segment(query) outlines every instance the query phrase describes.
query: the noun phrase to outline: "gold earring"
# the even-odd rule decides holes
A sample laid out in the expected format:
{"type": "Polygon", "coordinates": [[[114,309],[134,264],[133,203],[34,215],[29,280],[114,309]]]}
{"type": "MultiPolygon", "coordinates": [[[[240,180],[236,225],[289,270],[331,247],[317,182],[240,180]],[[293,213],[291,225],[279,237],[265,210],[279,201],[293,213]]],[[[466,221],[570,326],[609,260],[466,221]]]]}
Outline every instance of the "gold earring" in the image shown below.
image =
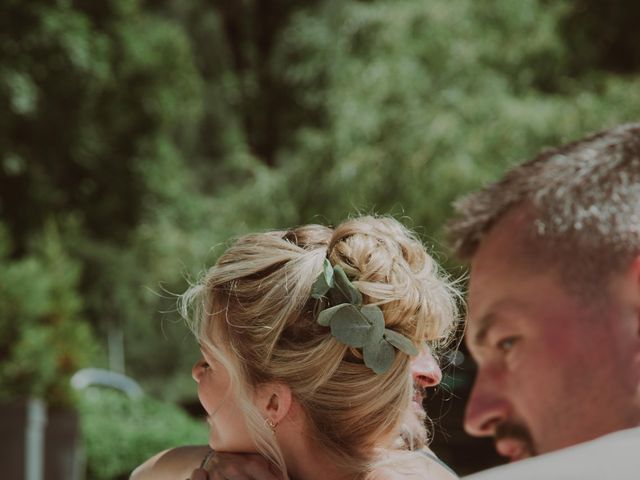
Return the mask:
{"type": "Polygon", "coordinates": [[[270,428],[273,433],[275,433],[275,429],[277,426],[277,425],[274,421],[267,417],[266,419],[265,417],[265,424],[270,428]]]}

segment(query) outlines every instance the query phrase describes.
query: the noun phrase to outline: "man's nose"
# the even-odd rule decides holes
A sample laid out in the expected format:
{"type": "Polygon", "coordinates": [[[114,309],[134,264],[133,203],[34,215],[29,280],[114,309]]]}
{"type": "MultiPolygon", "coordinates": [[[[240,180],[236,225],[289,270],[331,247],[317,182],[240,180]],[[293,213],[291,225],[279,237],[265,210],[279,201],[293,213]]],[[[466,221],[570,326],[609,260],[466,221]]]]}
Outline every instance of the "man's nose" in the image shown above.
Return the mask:
{"type": "Polygon", "coordinates": [[[413,381],[422,388],[432,387],[438,385],[442,378],[442,373],[438,364],[438,363],[431,353],[430,348],[426,345],[419,354],[412,361],[411,366],[411,370],[413,381]]]}
{"type": "Polygon", "coordinates": [[[473,436],[482,437],[493,436],[497,426],[501,424],[509,417],[510,411],[510,406],[508,402],[501,392],[499,385],[496,385],[488,379],[489,375],[479,371],[473,386],[472,391],[466,406],[464,422],[464,428],[466,432],[473,436]]]}

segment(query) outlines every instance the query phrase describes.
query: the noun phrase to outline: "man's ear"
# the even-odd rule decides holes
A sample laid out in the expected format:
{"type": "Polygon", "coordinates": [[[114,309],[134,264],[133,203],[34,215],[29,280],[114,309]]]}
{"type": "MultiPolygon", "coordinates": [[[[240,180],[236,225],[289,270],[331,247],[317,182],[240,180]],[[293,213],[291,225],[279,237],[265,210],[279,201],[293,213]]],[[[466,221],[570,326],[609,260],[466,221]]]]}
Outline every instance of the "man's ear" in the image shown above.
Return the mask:
{"type": "Polygon", "coordinates": [[[635,308],[635,331],[639,340],[640,338],[640,256],[638,254],[632,262],[628,272],[628,279],[631,287],[630,290],[631,300],[635,308]]]}
{"type": "MultiPolygon", "coordinates": [[[[637,255],[632,262],[625,278],[625,284],[629,286],[628,295],[632,309],[632,313],[629,317],[632,323],[627,326],[627,334],[632,342],[631,346],[633,350],[632,357],[629,362],[631,371],[635,372],[636,383],[639,388],[640,386],[640,255],[637,255]]],[[[640,388],[637,391],[640,392],[640,388]]]]}
{"type": "Polygon", "coordinates": [[[290,389],[286,384],[277,382],[262,384],[258,387],[256,392],[257,398],[257,404],[266,421],[270,421],[272,425],[278,425],[289,413],[292,406],[292,394],[290,389]]]}

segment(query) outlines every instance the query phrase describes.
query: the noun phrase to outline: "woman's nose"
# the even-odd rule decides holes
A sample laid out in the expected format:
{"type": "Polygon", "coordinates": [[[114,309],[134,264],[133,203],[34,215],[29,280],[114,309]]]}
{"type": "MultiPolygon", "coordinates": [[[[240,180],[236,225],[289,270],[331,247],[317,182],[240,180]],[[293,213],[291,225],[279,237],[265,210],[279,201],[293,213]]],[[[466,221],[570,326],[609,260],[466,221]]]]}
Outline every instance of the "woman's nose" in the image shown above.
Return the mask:
{"type": "Polygon", "coordinates": [[[414,382],[421,387],[424,388],[437,386],[440,382],[442,378],[442,373],[438,364],[438,363],[431,353],[430,348],[426,345],[417,356],[411,361],[411,371],[414,382]]]}

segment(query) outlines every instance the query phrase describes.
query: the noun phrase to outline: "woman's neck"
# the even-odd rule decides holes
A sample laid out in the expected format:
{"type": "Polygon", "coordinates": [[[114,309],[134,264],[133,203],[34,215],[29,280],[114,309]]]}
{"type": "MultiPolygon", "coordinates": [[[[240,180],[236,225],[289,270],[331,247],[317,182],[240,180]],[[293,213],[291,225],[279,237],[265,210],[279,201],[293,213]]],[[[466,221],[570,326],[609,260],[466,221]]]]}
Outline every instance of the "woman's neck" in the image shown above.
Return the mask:
{"type": "Polygon", "coordinates": [[[289,475],[292,480],[325,480],[329,479],[336,480],[356,480],[360,477],[351,472],[346,472],[332,463],[330,458],[325,455],[321,455],[317,452],[307,452],[307,454],[301,455],[297,455],[290,460],[285,457],[287,461],[287,468],[289,475]]]}
{"type": "Polygon", "coordinates": [[[282,451],[289,475],[292,480],[356,480],[362,477],[336,465],[331,456],[314,442],[304,432],[304,428],[291,422],[286,422],[278,428],[277,438],[282,451]]]}

